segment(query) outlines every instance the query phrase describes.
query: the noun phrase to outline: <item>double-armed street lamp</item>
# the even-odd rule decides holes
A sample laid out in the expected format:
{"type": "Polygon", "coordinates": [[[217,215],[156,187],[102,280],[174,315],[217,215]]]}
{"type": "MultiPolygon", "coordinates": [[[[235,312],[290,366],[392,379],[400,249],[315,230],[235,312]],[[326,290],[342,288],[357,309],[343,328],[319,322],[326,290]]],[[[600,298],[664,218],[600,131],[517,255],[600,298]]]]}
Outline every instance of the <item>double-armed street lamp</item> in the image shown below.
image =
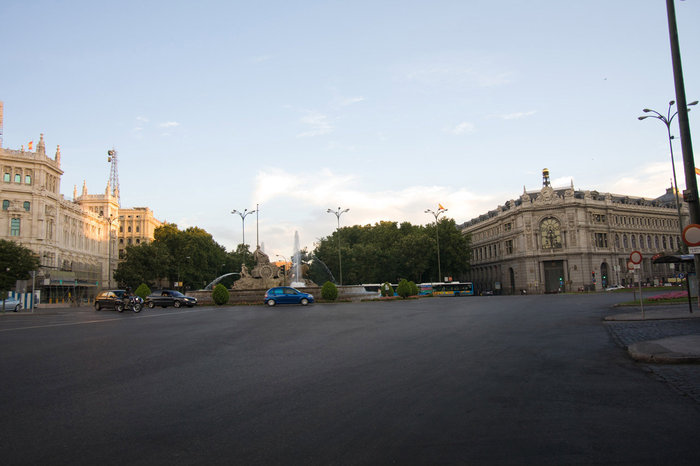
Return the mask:
{"type": "Polygon", "coordinates": [[[436,230],[437,257],[438,263],[438,282],[442,281],[441,276],[442,278],[441,269],[440,259],[439,238],[438,226],[439,227],[438,221],[438,217],[442,214],[448,210],[439,204],[439,208],[435,211],[428,209],[425,210],[425,213],[429,213],[434,216],[435,220],[436,230]]]}
{"type": "MultiPolygon", "coordinates": [[[[638,117],[639,120],[643,120],[647,118],[653,118],[659,120],[666,126],[669,143],[670,153],[672,165],[675,196],[675,200],[677,211],[680,231],[682,236],[683,228],[678,190],[676,173],[672,141],[674,137],[671,133],[671,125],[673,120],[678,114],[677,110],[672,114],[671,112],[675,104],[675,101],[671,100],[668,105],[667,113],[665,116],[656,110],[646,108],[642,110],[645,113],[649,113],[651,114],[638,117]]],[[[690,111],[690,106],[698,105],[698,100],[687,104],[687,110],[690,111]]]]}
{"type": "Polygon", "coordinates": [[[245,208],[243,212],[238,211],[234,209],[231,213],[233,214],[237,214],[241,217],[242,221],[242,243],[244,247],[244,261],[245,259],[245,217],[248,215],[256,212],[255,210],[249,211],[245,208]]]}
{"type": "Polygon", "coordinates": [[[340,216],[344,213],[348,212],[351,209],[347,208],[341,211],[341,207],[338,207],[336,211],[331,209],[327,209],[327,213],[331,213],[337,216],[337,221],[338,246],[339,266],[339,284],[341,287],[343,282],[342,275],[341,249],[339,227],[340,229],[340,216]]]}

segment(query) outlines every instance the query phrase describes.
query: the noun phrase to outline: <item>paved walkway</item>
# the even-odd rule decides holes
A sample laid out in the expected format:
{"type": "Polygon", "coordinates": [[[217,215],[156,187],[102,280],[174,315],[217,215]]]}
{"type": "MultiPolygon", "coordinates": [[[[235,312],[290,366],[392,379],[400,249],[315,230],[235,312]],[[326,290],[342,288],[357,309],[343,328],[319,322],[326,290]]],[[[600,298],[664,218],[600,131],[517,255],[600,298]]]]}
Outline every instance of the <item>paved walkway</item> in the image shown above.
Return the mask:
{"type": "MultiPolygon", "coordinates": [[[[626,346],[628,352],[633,359],[645,362],[675,364],[700,363],[700,333],[691,333],[691,334],[672,336],[642,341],[637,341],[626,346]]],[[[683,326],[692,332],[698,330],[696,323],[700,322],[700,310],[693,302],[693,313],[689,311],[687,304],[682,304],[645,307],[643,314],[640,307],[620,309],[622,312],[605,317],[605,321],[609,322],[632,323],[636,322],[675,321],[693,319],[692,325],[683,326]]]]}

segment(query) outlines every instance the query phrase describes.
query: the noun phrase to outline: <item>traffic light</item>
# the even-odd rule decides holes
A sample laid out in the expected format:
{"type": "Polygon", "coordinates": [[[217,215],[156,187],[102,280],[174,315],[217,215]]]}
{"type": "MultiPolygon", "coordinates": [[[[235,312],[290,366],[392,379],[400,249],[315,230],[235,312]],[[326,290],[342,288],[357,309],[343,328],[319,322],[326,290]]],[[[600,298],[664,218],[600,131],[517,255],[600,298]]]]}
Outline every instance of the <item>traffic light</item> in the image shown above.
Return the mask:
{"type": "Polygon", "coordinates": [[[595,271],[590,272],[592,273],[592,282],[595,283],[595,279],[596,275],[595,271]]]}

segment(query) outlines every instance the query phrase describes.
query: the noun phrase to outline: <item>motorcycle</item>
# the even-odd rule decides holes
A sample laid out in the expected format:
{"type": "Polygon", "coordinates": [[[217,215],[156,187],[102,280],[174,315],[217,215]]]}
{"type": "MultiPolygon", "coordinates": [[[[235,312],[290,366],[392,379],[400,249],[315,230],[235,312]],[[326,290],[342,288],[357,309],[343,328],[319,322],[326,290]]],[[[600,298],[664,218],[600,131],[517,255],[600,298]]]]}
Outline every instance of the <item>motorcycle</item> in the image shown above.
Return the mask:
{"type": "Polygon", "coordinates": [[[143,300],[138,296],[129,296],[127,304],[122,303],[117,306],[116,310],[121,313],[127,308],[131,310],[135,313],[139,313],[143,307],[143,300]]]}

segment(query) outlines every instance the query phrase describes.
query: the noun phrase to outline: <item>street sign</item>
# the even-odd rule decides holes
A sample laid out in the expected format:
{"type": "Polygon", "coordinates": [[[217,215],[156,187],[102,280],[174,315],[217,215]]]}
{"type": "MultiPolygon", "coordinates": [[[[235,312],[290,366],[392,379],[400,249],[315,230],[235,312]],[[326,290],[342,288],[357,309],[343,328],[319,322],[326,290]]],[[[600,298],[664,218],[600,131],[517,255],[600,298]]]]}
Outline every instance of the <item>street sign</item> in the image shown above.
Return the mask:
{"type": "Polygon", "coordinates": [[[635,264],[630,260],[628,260],[627,265],[628,272],[629,271],[635,270],[634,269],[635,264]]]}
{"type": "Polygon", "coordinates": [[[685,244],[689,246],[700,246],[700,225],[696,224],[689,224],[683,229],[682,234],[682,238],[685,244]]]}
{"type": "Polygon", "coordinates": [[[688,249],[689,253],[692,254],[700,254],[700,246],[689,246],[688,249]]]}
{"type": "Polygon", "coordinates": [[[641,252],[637,251],[634,251],[630,253],[630,258],[629,256],[630,261],[634,264],[640,264],[642,261],[642,256],[641,252]]]}

